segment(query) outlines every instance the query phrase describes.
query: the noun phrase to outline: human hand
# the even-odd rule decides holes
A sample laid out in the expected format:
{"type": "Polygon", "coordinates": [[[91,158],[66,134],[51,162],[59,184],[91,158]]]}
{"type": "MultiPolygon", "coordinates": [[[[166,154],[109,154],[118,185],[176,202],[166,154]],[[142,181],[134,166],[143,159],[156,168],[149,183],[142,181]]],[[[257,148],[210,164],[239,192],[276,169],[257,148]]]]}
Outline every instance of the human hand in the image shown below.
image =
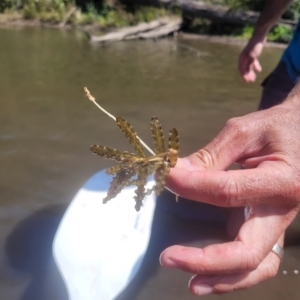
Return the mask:
{"type": "Polygon", "coordinates": [[[242,226],[235,241],[227,243],[211,245],[202,249],[189,247],[177,246],[173,246],[168,248],[161,254],[160,261],[163,266],[170,268],[177,268],[190,273],[195,274],[191,279],[189,283],[189,289],[195,295],[199,296],[214,293],[218,294],[247,288],[260,282],[276,275],[280,262],[280,258],[274,253],[270,251],[276,242],[283,248],[284,231],[293,219],[297,213],[297,208],[291,206],[269,205],[255,206],[252,215],[242,226]]]}
{"type": "Polygon", "coordinates": [[[299,111],[300,105],[299,99],[293,96],[286,102],[266,110],[256,112],[229,120],[215,139],[202,149],[185,158],[178,159],[176,167],[171,169],[167,183],[167,187],[182,197],[223,207],[234,207],[261,204],[300,204],[300,141],[299,137],[300,125],[299,111]],[[234,163],[241,165],[244,169],[234,170],[226,170],[234,163]]]}
{"type": "Polygon", "coordinates": [[[215,139],[204,148],[186,158],[179,160],[177,166],[172,169],[168,179],[168,187],[175,192],[183,197],[220,206],[227,207],[253,205],[253,214],[242,226],[235,241],[219,245],[212,245],[202,249],[174,246],[167,249],[161,254],[161,264],[167,267],[178,268],[198,275],[190,281],[190,289],[192,293],[199,295],[210,293],[221,293],[248,287],[273,276],[278,272],[279,259],[274,253],[270,252],[275,243],[283,245],[283,233],[295,217],[299,209],[300,197],[300,160],[299,156],[300,146],[299,136],[300,120],[298,116],[299,102],[297,95],[293,95],[285,103],[269,109],[229,120],[223,129],[215,139]],[[248,169],[224,171],[235,161],[248,169]]]}
{"type": "Polygon", "coordinates": [[[239,57],[238,68],[239,66],[239,71],[243,79],[247,82],[254,82],[256,79],[256,72],[261,72],[262,68],[258,59],[262,52],[264,44],[264,41],[259,40],[251,39],[241,53],[239,57]]]}

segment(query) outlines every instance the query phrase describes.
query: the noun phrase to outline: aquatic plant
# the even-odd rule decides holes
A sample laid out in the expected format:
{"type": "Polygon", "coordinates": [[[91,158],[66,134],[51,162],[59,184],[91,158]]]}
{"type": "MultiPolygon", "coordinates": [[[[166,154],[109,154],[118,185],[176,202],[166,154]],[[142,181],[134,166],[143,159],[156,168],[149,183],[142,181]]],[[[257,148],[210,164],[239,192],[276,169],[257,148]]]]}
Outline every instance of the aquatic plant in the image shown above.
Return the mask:
{"type": "Polygon", "coordinates": [[[166,151],[163,132],[161,124],[157,117],[152,117],[150,125],[155,147],[155,152],[150,149],[138,136],[136,132],[130,124],[130,123],[121,117],[115,117],[100,106],[96,101],[87,88],[84,88],[87,98],[94,103],[97,107],[114,120],[122,132],[124,132],[129,141],[134,147],[136,154],[130,153],[126,151],[122,152],[102,145],[93,145],[90,147],[92,152],[103,158],[116,161],[120,164],[106,169],[106,173],[114,176],[106,197],[102,200],[105,203],[118,195],[124,187],[132,185],[136,186],[135,197],[136,204],[135,209],[139,212],[144,197],[154,191],[158,196],[165,187],[167,177],[171,168],[175,166],[177,161],[179,149],[179,135],[175,128],[171,129],[169,133],[168,148],[166,151]],[[156,184],[152,187],[146,190],[147,178],[156,172],[155,180],[156,184]],[[151,156],[146,157],[145,148],[151,153],[151,156]]]}

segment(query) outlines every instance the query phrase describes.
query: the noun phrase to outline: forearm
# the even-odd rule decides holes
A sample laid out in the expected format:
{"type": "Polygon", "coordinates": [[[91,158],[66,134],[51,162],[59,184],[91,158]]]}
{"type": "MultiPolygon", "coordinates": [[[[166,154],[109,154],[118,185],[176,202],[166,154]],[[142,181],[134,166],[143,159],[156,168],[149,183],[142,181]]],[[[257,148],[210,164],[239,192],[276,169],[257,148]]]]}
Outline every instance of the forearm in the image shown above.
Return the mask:
{"type": "Polygon", "coordinates": [[[256,23],[253,34],[251,39],[255,39],[257,41],[264,41],[265,38],[268,33],[278,20],[285,11],[289,5],[293,0],[267,0],[267,1],[256,23]]]}

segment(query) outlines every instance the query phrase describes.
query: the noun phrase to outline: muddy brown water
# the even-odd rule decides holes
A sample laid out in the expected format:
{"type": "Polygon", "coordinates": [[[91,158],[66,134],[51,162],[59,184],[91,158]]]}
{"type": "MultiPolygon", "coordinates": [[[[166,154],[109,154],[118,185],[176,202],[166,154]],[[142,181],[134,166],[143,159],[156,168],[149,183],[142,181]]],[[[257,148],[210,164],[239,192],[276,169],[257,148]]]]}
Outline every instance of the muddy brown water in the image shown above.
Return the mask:
{"type": "MultiPolygon", "coordinates": [[[[220,130],[227,119],[254,111],[257,106],[260,93],[259,83],[248,85],[242,82],[237,72],[237,57],[242,46],[215,44],[203,41],[181,41],[185,46],[175,48],[173,40],[122,42],[104,47],[90,44],[82,33],[47,29],[0,29],[0,198],[0,298],[7,300],[34,300],[67,299],[66,291],[52,259],[51,246],[56,229],[63,214],[76,192],[91,175],[109,164],[90,154],[89,144],[97,143],[128,150],[127,142],[114,124],[85,99],[82,88],[86,85],[107,110],[128,119],[144,139],[150,143],[149,121],[152,116],[157,115],[166,129],[176,126],[180,134],[181,155],[186,155],[206,144],[220,130]]],[[[186,286],[190,276],[182,272],[163,269],[158,265],[158,255],[165,246],[178,243],[201,246],[227,240],[220,220],[204,222],[180,215],[177,209],[169,211],[158,205],[158,209],[150,247],[141,272],[119,299],[133,300],[166,299],[193,299],[186,286]]],[[[292,272],[300,269],[299,236],[300,223],[296,221],[288,231],[286,254],[277,277],[247,290],[221,296],[222,299],[300,299],[298,290],[300,277],[292,272]]],[[[259,77],[259,82],[275,65],[283,50],[266,48],[262,58],[264,72],[259,77]]],[[[202,298],[215,299],[221,297],[213,295],[202,298]]]]}

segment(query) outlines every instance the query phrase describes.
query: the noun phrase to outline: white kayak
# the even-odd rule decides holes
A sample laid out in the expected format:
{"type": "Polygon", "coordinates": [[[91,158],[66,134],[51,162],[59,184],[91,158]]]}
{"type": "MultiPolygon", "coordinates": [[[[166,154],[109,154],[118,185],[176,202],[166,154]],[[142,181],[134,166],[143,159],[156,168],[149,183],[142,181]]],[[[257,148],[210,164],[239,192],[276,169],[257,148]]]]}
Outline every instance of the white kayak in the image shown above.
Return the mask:
{"type": "MultiPolygon", "coordinates": [[[[144,198],[143,205],[138,213],[135,209],[134,187],[127,187],[115,198],[104,204],[102,203],[113,177],[106,175],[104,171],[100,171],[90,178],[78,192],[72,201],[65,214],[55,236],[53,247],[53,252],[55,260],[64,280],[69,296],[69,300],[111,300],[117,297],[133,278],[139,269],[148,246],[156,200],[154,193],[144,198]]],[[[148,183],[149,187],[154,184],[153,177],[148,183]]]]}

